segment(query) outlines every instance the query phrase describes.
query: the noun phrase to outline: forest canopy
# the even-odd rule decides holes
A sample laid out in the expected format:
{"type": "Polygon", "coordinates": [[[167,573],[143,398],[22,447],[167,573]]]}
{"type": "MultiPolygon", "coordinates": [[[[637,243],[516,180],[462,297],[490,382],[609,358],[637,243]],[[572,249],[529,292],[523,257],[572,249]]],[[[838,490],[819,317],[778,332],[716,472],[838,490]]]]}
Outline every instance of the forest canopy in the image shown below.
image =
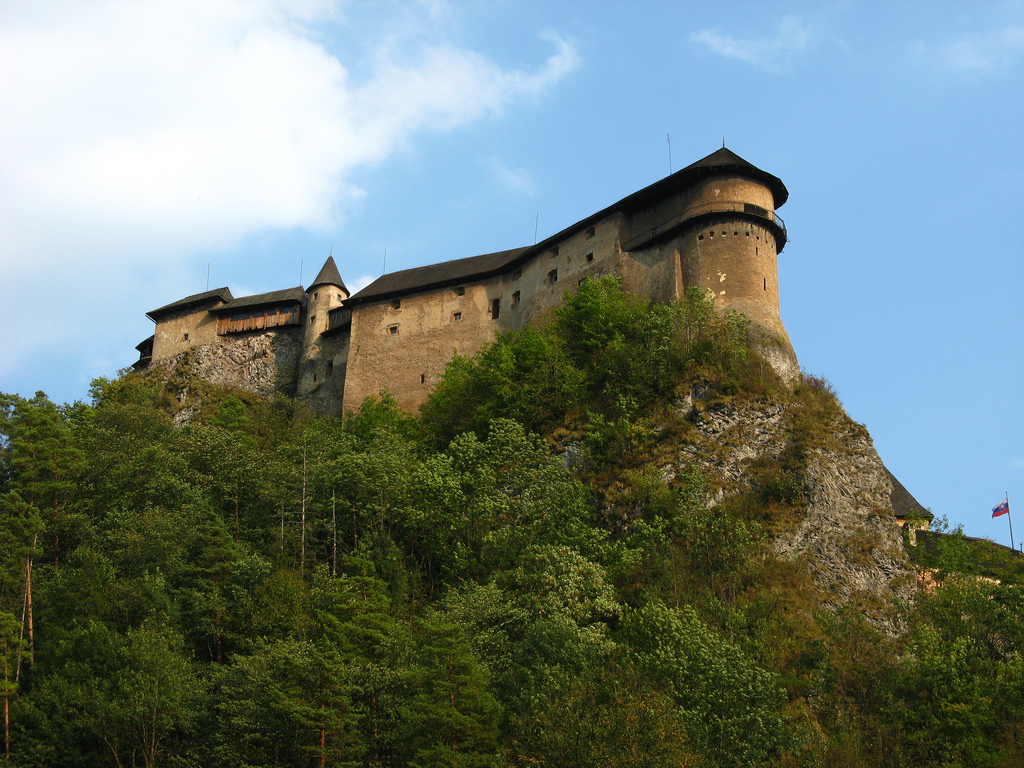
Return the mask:
{"type": "Polygon", "coordinates": [[[655,459],[668,443],[687,439],[679,399],[698,385],[708,400],[779,399],[797,403],[805,421],[793,428],[794,454],[842,408],[819,378],[786,388],[748,343],[743,316],[718,313],[697,293],[674,305],[650,304],[605,280],[583,284],[548,326],[503,335],[472,359],[456,358],[419,417],[402,413],[384,392],[341,419],[313,417],[297,402],[216,388],[179,371],[168,381],[131,373],[93,383],[91,402],[57,405],[45,396],[0,395],[0,632],[5,757],[12,766],[682,766],[732,768],[743,766],[1016,766],[1024,764],[1024,631],[1019,559],[989,554],[983,579],[957,531],[927,555],[931,585],[912,604],[896,605],[902,632],[886,633],[855,607],[825,610],[805,567],[772,555],[771,532],[804,506],[798,463],[778,468],[741,502],[708,508],[708,478],[696,468],[665,481],[655,459]],[[175,419],[187,396],[195,401],[190,420],[175,419]]]}

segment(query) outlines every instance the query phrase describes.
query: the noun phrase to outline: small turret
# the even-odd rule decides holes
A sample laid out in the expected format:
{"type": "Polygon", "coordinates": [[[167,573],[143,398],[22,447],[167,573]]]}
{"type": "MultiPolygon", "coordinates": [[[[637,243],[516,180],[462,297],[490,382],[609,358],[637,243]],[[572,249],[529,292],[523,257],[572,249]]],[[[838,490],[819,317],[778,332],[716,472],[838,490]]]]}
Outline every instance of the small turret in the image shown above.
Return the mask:
{"type": "Polygon", "coordinates": [[[303,349],[299,372],[298,395],[305,395],[317,387],[322,381],[330,361],[324,361],[320,343],[320,336],[330,328],[330,314],[332,310],[339,308],[349,295],[333,257],[329,256],[311,285],[306,289],[307,297],[307,308],[303,339],[303,349]]]}

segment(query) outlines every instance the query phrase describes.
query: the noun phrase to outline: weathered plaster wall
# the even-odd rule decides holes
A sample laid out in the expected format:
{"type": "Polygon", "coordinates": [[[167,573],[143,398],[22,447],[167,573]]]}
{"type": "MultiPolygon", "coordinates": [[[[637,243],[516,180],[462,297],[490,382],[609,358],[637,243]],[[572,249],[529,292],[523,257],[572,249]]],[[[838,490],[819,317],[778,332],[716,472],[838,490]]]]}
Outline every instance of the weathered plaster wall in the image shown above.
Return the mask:
{"type": "Polygon", "coordinates": [[[510,275],[510,284],[505,288],[513,305],[512,293],[520,292],[519,304],[508,317],[501,317],[503,329],[518,329],[533,321],[547,316],[564,303],[564,293],[577,287],[588,277],[597,277],[616,273],[619,266],[619,240],[621,216],[615,214],[567,237],[539,255],[510,275]]]}
{"type": "Polygon", "coordinates": [[[159,317],[154,333],[153,360],[156,361],[176,356],[191,347],[217,343],[217,318],[209,313],[210,304],[199,309],[193,308],[159,317]]]}
{"type": "Polygon", "coordinates": [[[336,416],[341,414],[346,384],[348,355],[350,346],[350,337],[347,329],[340,329],[321,336],[317,341],[317,357],[302,364],[312,385],[302,395],[313,412],[322,415],[336,416]],[[310,376],[307,369],[316,367],[315,372],[310,376]]]}
{"type": "Polygon", "coordinates": [[[386,389],[404,409],[415,412],[439,380],[446,365],[455,354],[472,355],[493,338],[495,323],[491,317],[491,298],[501,298],[502,292],[496,281],[465,285],[461,295],[452,287],[406,296],[395,302],[387,301],[359,306],[353,311],[345,388],[345,408],[358,408],[365,398],[386,389]]]}

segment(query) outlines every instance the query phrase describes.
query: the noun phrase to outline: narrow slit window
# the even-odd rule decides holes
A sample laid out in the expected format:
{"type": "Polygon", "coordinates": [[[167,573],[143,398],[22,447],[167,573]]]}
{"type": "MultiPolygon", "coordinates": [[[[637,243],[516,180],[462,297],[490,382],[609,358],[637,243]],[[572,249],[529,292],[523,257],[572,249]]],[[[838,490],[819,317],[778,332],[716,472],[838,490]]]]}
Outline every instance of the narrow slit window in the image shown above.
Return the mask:
{"type": "Polygon", "coordinates": [[[765,277],[763,280],[764,285],[763,286],[763,287],[766,292],[767,289],[767,282],[765,277]]]}
{"type": "Polygon", "coordinates": [[[420,382],[421,384],[425,384],[426,376],[425,374],[421,374],[420,378],[420,382]]]}
{"type": "Polygon", "coordinates": [[[500,298],[496,298],[492,300],[491,307],[491,312],[492,320],[498,319],[500,311],[500,298]]]}
{"type": "Polygon", "coordinates": [[[399,299],[394,299],[396,300],[392,300],[391,305],[392,309],[396,309],[394,310],[400,309],[401,305],[401,300],[399,299]]]}
{"type": "Polygon", "coordinates": [[[548,282],[552,284],[558,282],[558,270],[553,268],[548,274],[548,282]]]}
{"type": "Polygon", "coordinates": [[[309,322],[310,325],[313,325],[315,321],[316,317],[315,313],[314,315],[310,315],[309,322]]]}
{"type": "Polygon", "coordinates": [[[185,332],[183,338],[184,341],[188,341],[189,339],[189,333],[185,332]]]}
{"type": "Polygon", "coordinates": [[[594,254],[592,252],[585,254],[585,262],[589,264],[593,262],[594,258],[594,254]]]}
{"type": "Polygon", "coordinates": [[[512,295],[512,308],[516,308],[519,307],[521,294],[520,291],[515,291],[512,295]]]}
{"type": "Polygon", "coordinates": [[[326,367],[326,377],[330,377],[333,375],[334,365],[334,361],[328,361],[326,367]]]}
{"type": "Polygon", "coordinates": [[[594,237],[596,232],[595,227],[591,227],[586,230],[585,235],[585,239],[590,239],[594,237]]]}

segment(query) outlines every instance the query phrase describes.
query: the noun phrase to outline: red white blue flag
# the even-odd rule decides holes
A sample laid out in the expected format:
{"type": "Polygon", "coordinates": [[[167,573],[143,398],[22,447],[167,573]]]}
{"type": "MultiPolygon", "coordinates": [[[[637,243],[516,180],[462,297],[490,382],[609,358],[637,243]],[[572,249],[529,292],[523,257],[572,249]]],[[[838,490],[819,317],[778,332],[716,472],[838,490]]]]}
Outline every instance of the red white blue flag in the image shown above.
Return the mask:
{"type": "Polygon", "coordinates": [[[1002,515],[1009,513],[1008,501],[1004,500],[994,507],[992,511],[992,517],[995,518],[1002,515]]]}

